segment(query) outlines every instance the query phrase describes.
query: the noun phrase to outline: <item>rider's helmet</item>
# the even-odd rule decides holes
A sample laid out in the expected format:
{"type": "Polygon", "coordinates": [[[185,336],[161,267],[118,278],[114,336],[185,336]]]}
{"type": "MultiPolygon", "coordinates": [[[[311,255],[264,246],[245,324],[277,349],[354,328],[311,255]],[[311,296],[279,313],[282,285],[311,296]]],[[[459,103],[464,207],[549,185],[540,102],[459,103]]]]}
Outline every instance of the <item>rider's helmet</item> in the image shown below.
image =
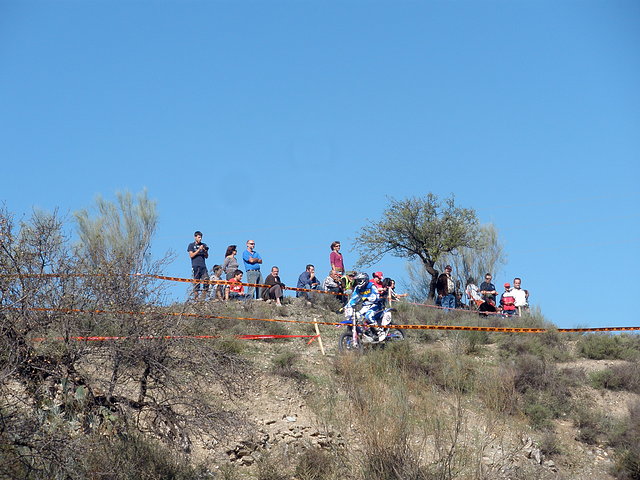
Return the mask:
{"type": "Polygon", "coordinates": [[[363,272],[360,272],[355,275],[354,280],[355,284],[355,288],[359,289],[368,284],[369,280],[369,275],[363,272]]]}

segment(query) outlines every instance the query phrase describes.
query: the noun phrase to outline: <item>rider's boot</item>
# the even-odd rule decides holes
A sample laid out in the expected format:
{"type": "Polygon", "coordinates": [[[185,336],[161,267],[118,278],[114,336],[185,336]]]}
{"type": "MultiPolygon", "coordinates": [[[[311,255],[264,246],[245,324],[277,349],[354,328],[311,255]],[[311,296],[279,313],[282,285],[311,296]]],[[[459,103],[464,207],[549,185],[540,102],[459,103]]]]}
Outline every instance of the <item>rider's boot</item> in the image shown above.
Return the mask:
{"type": "Polygon", "coordinates": [[[385,340],[387,336],[388,330],[384,328],[378,328],[378,341],[382,342],[383,341],[385,340]]]}

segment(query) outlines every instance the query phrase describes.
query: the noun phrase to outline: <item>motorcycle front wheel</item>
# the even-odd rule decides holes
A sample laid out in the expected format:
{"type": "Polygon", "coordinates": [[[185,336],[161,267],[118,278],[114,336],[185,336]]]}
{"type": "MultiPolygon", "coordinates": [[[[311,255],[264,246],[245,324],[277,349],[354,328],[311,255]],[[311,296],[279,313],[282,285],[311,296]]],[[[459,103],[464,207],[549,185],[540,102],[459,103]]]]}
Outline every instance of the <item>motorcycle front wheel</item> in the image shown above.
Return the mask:
{"type": "Polygon", "coordinates": [[[343,333],[339,339],[339,352],[344,353],[352,352],[357,353],[361,353],[363,349],[363,346],[361,341],[354,345],[353,337],[353,333],[343,333]]]}

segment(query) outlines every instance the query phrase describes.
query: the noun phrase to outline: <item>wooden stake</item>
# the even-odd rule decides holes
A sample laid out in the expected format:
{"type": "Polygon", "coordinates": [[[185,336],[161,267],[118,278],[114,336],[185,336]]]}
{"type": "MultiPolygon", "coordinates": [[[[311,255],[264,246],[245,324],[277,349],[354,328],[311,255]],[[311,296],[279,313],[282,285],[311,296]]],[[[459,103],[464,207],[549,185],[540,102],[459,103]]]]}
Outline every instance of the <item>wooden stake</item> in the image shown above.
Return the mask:
{"type": "Polygon", "coordinates": [[[321,352],[323,356],[325,355],[325,351],[323,345],[322,339],[320,333],[317,322],[315,321],[314,320],[314,325],[317,337],[321,351],[321,352]]]}

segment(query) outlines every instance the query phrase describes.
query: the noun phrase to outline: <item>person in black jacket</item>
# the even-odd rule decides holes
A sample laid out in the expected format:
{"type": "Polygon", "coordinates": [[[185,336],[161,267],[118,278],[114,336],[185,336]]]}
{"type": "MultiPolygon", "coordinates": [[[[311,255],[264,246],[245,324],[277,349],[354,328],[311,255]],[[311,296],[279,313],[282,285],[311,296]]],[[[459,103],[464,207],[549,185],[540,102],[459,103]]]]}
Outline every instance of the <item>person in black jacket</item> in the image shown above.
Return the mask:
{"type": "Polygon", "coordinates": [[[446,309],[454,309],[456,301],[455,290],[455,283],[451,276],[452,268],[449,264],[445,268],[445,272],[441,274],[438,278],[436,286],[439,302],[440,300],[440,306],[446,309]]]}
{"type": "Polygon", "coordinates": [[[277,266],[273,266],[269,275],[265,278],[264,284],[269,285],[269,288],[264,288],[262,292],[262,296],[263,300],[276,300],[276,305],[280,306],[282,305],[283,291],[285,287],[285,284],[281,282],[279,275],[279,269],[277,266]]]}

